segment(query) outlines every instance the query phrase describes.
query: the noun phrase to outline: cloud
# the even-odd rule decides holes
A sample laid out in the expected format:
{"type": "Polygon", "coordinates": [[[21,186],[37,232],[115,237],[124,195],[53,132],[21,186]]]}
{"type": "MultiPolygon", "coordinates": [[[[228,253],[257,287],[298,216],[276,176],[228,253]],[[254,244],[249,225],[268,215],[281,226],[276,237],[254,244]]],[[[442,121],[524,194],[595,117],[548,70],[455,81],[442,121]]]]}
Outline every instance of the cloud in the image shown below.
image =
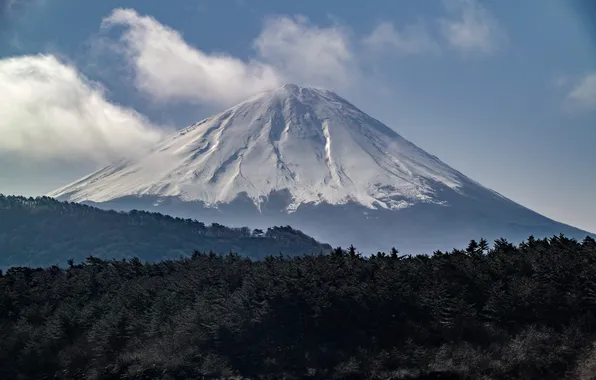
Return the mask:
{"type": "Polygon", "coordinates": [[[504,33],[495,18],[491,15],[489,11],[475,0],[443,0],[448,13],[452,14],[453,18],[443,18],[439,21],[441,33],[448,44],[453,48],[463,53],[469,54],[470,53],[491,54],[495,52],[500,48],[504,41],[504,33]]]}
{"type": "MultiPolygon", "coordinates": [[[[106,47],[119,58],[123,58],[136,89],[157,103],[182,103],[223,107],[239,102],[256,93],[290,83],[309,84],[346,92],[350,89],[366,86],[365,82],[378,81],[365,75],[367,65],[374,66],[387,51],[404,55],[418,55],[441,52],[442,46],[421,22],[397,29],[391,22],[382,22],[367,36],[355,44],[351,30],[336,23],[326,27],[313,25],[306,17],[272,16],[265,19],[261,33],[252,42],[253,56],[249,59],[241,59],[227,54],[207,52],[188,44],[180,33],[149,16],[141,15],[134,10],[118,8],[102,21],[102,37],[96,45],[106,47]]],[[[497,23],[487,10],[472,0],[446,0],[447,11],[453,15],[454,19],[441,19],[438,25],[449,46],[466,53],[472,52],[491,53],[497,49],[501,34],[497,23]]]]}
{"type": "Polygon", "coordinates": [[[312,25],[303,17],[271,17],[266,20],[262,31],[253,44],[255,58],[246,61],[222,53],[208,53],[188,44],[178,32],[160,23],[152,17],[140,15],[133,9],[116,9],[102,21],[102,29],[106,31],[118,26],[123,28],[116,41],[104,38],[100,45],[107,46],[123,58],[131,69],[135,87],[155,101],[163,103],[174,102],[228,106],[261,91],[278,87],[287,82],[305,83],[335,88],[343,86],[355,80],[357,70],[347,30],[337,27],[322,28],[312,25]]]}
{"type": "MultiPolygon", "coordinates": [[[[102,21],[103,38],[97,46],[107,47],[124,61],[131,74],[135,88],[157,103],[185,103],[215,106],[229,106],[259,92],[280,86],[284,83],[309,84],[334,89],[342,92],[367,85],[372,80],[365,75],[367,65],[374,65],[387,51],[404,55],[417,55],[441,52],[442,46],[421,22],[398,29],[391,22],[382,22],[355,46],[351,30],[338,24],[326,27],[314,26],[306,17],[271,16],[266,19],[261,32],[252,43],[254,57],[244,60],[227,54],[206,52],[188,44],[180,33],[149,16],[141,15],[134,10],[118,8],[102,21]],[[117,34],[107,34],[117,28],[117,34]]],[[[494,18],[481,6],[472,0],[446,0],[445,5],[455,19],[440,19],[439,28],[449,46],[466,53],[474,52],[493,53],[499,45],[502,34],[494,18]]]]}
{"type": "Polygon", "coordinates": [[[575,106],[586,109],[596,109],[596,73],[591,73],[586,75],[572,88],[567,97],[568,101],[572,102],[575,106]]]}
{"type": "Polygon", "coordinates": [[[135,87],[158,102],[181,101],[202,104],[231,104],[263,90],[279,86],[282,82],[278,73],[270,66],[258,61],[245,61],[223,54],[208,54],[187,44],[178,32],[161,24],[152,17],[142,16],[132,9],[116,9],[101,23],[104,30],[120,25],[124,27],[116,51],[123,55],[133,70],[135,87]]]}
{"type": "Polygon", "coordinates": [[[63,63],[51,55],[37,55],[4,59],[0,60],[0,148],[1,164],[12,160],[33,165],[61,162],[89,165],[102,165],[122,157],[138,153],[161,138],[162,133],[142,116],[133,110],[112,104],[106,100],[105,93],[101,86],[88,80],[73,67],[63,63]]]}
{"type": "Polygon", "coordinates": [[[364,45],[373,51],[382,52],[388,51],[406,55],[412,55],[438,52],[440,48],[439,44],[434,40],[424,25],[420,23],[416,24],[408,25],[401,31],[397,30],[391,22],[381,22],[372,32],[372,33],[363,39],[364,45]]]}
{"type": "Polygon", "coordinates": [[[313,25],[304,17],[299,16],[294,18],[277,16],[267,19],[262,32],[256,39],[253,44],[261,59],[276,68],[282,77],[287,81],[312,84],[331,88],[348,86],[349,82],[355,80],[354,76],[357,71],[357,64],[352,49],[348,30],[338,26],[323,28],[313,25]]]}

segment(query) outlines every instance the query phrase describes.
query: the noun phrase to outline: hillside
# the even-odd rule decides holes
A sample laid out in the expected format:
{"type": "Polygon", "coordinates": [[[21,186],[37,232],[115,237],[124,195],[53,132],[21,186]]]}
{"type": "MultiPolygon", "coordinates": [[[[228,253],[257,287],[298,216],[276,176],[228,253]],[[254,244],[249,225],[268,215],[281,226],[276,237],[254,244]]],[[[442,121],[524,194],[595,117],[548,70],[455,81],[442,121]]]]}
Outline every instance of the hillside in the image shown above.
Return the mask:
{"type": "Polygon", "coordinates": [[[294,255],[327,252],[332,247],[320,243],[300,232],[287,227],[274,227],[261,232],[243,228],[229,228],[218,224],[206,225],[195,220],[175,218],[159,214],[140,211],[122,212],[100,210],[89,206],[59,201],[46,197],[30,198],[0,195],[0,267],[21,265],[42,266],[66,263],[70,258],[79,263],[90,255],[102,258],[115,259],[138,257],[149,261],[178,258],[198,250],[207,252],[226,253],[232,252],[253,258],[279,254],[294,255]]]}
{"type": "Polygon", "coordinates": [[[596,374],[596,242],[589,237],[580,243],[558,236],[544,241],[531,238],[517,247],[500,239],[491,250],[483,243],[471,242],[467,249],[427,256],[402,257],[380,254],[365,259],[352,251],[335,250],[329,255],[298,257],[272,257],[261,261],[196,253],[187,259],[148,264],[136,260],[106,261],[90,258],[81,264],[62,269],[54,267],[45,269],[13,268],[0,276],[0,379],[186,380],[191,379],[303,379],[388,380],[412,379],[513,380],[589,380],[596,374]]]}

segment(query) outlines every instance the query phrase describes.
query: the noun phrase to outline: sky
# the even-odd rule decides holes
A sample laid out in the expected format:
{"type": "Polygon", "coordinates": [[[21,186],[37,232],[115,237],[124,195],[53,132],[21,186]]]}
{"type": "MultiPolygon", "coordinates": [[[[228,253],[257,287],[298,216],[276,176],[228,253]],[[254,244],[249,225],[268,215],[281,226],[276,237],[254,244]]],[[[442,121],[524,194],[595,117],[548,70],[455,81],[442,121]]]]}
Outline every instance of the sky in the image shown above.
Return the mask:
{"type": "Polygon", "coordinates": [[[291,83],[329,88],[414,143],[471,178],[517,202],[553,219],[596,233],[596,2],[589,0],[461,0],[349,2],[345,0],[312,1],[240,0],[181,0],[166,2],[159,0],[101,1],[59,0],[0,0],[0,193],[42,195],[118,159],[139,154],[166,135],[224,109],[260,91],[291,83]]]}

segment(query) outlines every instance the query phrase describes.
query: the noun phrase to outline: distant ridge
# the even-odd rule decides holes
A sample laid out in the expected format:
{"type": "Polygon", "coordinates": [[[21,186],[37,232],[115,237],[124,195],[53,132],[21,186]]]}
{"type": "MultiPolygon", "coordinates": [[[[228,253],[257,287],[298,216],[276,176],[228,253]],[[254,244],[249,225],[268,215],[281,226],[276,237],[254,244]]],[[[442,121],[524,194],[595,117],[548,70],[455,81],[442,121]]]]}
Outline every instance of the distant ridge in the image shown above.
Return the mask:
{"type": "Polygon", "coordinates": [[[296,255],[325,253],[331,251],[331,246],[320,243],[300,232],[287,227],[276,227],[256,232],[246,228],[229,228],[222,225],[206,225],[195,220],[175,218],[169,216],[141,211],[123,213],[102,210],[84,205],[57,201],[48,197],[30,198],[0,195],[0,267],[65,265],[69,259],[82,263],[89,255],[106,259],[117,259],[137,257],[144,261],[156,261],[192,255],[193,251],[211,252],[226,254],[232,252],[252,258],[261,258],[265,256],[282,254],[292,256],[296,255]]]}

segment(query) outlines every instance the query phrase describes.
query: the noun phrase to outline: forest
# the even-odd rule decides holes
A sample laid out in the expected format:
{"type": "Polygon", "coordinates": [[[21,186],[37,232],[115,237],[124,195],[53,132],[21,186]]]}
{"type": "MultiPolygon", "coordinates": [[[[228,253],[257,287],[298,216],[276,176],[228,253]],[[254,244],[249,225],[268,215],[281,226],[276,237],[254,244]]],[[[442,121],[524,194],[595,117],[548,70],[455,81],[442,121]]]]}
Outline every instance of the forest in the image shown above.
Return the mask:
{"type": "Polygon", "coordinates": [[[85,205],[58,201],[48,197],[28,198],[16,196],[4,196],[0,194],[0,268],[25,265],[36,266],[66,265],[68,260],[84,261],[87,256],[110,259],[141,257],[149,261],[178,258],[189,255],[195,250],[226,254],[231,252],[257,259],[267,254],[282,254],[291,256],[306,253],[326,253],[333,247],[318,242],[305,234],[288,226],[271,227],[265,230],[243,228],[231,228],[215,223],[208,225],[195,220],[176,218],[160,214],[142,211],[120,212],[102,210],[85,205]]]}
{"type": "Polygon", "coordinates": [[[0,275],[0,379],[355,379],[594,379],[596,375],[596,241],[589,237],[581,241],[555,236],[548,239],[529,238],[517,246],[501,239],[489,245],[485,240],[471,241],[466,249],[405,257],[395,250],[363,258],[354,247],[336,249],[325,255],[269,256],[257,261],[234,254],[195,253],[188,257],[149,263],[136,258],[105,260],[89,256],[84,262],[43,268],[13,267],[0,275]]]}

